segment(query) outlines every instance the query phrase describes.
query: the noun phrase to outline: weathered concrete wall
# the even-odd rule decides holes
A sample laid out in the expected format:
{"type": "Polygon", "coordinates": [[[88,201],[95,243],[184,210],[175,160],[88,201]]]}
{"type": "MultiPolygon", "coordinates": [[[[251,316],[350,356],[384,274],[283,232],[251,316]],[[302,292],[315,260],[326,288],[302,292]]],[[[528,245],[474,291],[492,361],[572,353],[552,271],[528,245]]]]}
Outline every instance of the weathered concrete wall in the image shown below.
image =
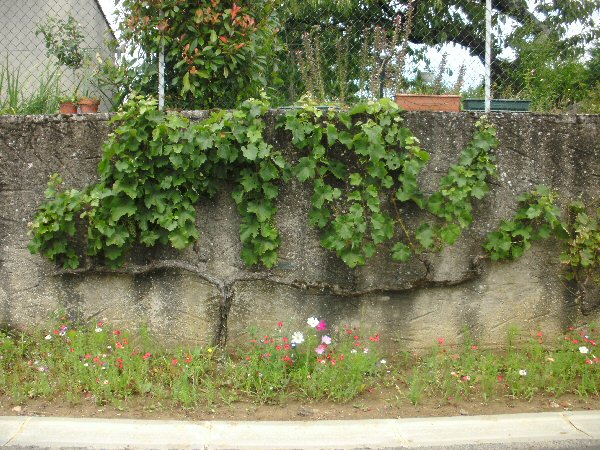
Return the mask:
{"type": "MultiPolygon", "coordinates": [[[[491,194],[476,205],[474,225],[451,247],[438,254],[425,255],[407,264],[394,263],[383,251],[361,269],[349,270],[333,255],[320,247],[317,232],[308,225],[309,194],[298,182],[282,187],[278,222],[283,242],[278,266],[272,271],[247,271],[239,257],[238,219],[234,203],[225,189],[219,197],[199,205],[198,224],[202,239],[185,252],[162,249],[136,253],[125,267],[116,272],[95,267],[67,275],[41,257],[27,252],[27,225],[41,201],[49,175],[60,171],[68,186],[81,187],[94,181],[101,150],[100,145],[108,132],[107,116],[41,117],[0,117],[0,322],[16,326],[43,322],[55,308],[63,307],[74,317],[104,317],[131,328],[146,322],[169,343],[208,341],[212,337],[239,338],[250,324],[272,327],[279,320],[301,324],[313,314],[336,324],[356,324],[377,330],[401,348],[417,348],[430,345],[438,335],[458,340],[466,326],[485,343],[503,342],[507,326],[518,325],[527,330],[543,329],[546,334],[557,334],[570,324],[600,320],[599,299],[587,298],[585,304],[578,303],[571,289],[560,280],[559,248],[555,241],[537,245],[518,262],[493,263],[486,259],[481,246],[485,235],[516,210],[516,196],[540,183],[556,187],[564,199],[597,196],[600,191],[600,116],[566,116],[498,113],[490,116],[497,128],[501,146],[496,152],[501,179],[495,180],[491,194]]],[[[478,115],[466,113],[408,113],[406,122],[432,156],[421,185],[431,191],[471,137],[478,115]]],[[[270,136],[281,145],[282,135],[270,136]]]]}

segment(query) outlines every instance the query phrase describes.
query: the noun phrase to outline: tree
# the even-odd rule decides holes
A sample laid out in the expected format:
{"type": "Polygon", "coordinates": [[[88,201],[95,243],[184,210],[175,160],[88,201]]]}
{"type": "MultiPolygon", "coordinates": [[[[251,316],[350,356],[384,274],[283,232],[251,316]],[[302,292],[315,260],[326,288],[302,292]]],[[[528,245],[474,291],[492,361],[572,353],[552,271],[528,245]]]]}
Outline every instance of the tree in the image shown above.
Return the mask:
{"type": "MultiPolygon", "coordinates": [[[[407,24],[408,4],[412,3],[413,21],[410,37],[410,43],[438,47],[444,44],[456,44],[468,49],[469,53],[483,61],[485,53],[485,2],[470,0],[405,0],[291,0],[286,2],[277,10],[284,29],[282,35],[289,51],[302,48],[302,35],[318,27],[324,41],[335,42],[336,37],[349,35],[351,67],[359,66],[359,49],[378,26],[392,35],[396,20],[407,24]]],[[[497,30],[505,30],[494,43],[494,54],[499,54],[509,46],[516,55],[512,60],[495,58],[492,69],[497,85],[506,90],[523,88],[523,77],[513,77],[514,73],[522,73],[523,63],[522,56],[530,57],[531,42],[536,41],[552,48],[552,53],[545,56],[554,60],[580,57],[586,49],[584,45],[600,38],[600,27],[596,26],[594,15],[600,11],[600,0],[493,0],[494,23],[497,30]],[[568,33],[574,27],[579,27],[586,32],[568,33]]],[[[325,72],[333,72],[332,68],[335,64],[334,51],[325,49],[325,72]]],[[[350,80],[357,80],[357,71],[348,75],[350,80]]]]}
{"type": "Polygon", "coordinates": [[[121,4],[120,25],[121,36],[129,50],[129,57],[113,77],[128,85],[128,89],[144,93],[156,93],[158,89],[158,55],[164,48],[165,66],[165,86],[166,102],[169,107],[193,109],[227,108],[236,106],[249,97],[260,95],[260,91],[268,86],[269,77],[274,71],[272,55],[276,44],[276,24],[273,12],[273,2],[269,0],[247,0],[239,4],[231,0],[123,0],[121,4]]]}

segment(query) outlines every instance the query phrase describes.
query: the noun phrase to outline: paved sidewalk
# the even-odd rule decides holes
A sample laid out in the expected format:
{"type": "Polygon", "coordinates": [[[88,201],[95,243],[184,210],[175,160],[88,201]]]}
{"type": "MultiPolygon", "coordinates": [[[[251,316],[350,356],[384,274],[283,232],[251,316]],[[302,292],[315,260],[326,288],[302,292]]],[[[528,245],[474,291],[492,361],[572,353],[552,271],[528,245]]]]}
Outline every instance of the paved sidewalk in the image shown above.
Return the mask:
{"type": "Polygon", "coordinates": [[[0,447],[10,449],[37,448],[71,448],[104,449],[128,448],[141,449],[297,449],[448,448],[459,449],[482,448],[490,449],[523,448],[600,448],[600,411],[567,412],[461,417],[415,418],[379,420],[317,421],[296,422],[220,421],[201,421],[203,422],[90,419],[12,416],[0,417],[0,447]]]}

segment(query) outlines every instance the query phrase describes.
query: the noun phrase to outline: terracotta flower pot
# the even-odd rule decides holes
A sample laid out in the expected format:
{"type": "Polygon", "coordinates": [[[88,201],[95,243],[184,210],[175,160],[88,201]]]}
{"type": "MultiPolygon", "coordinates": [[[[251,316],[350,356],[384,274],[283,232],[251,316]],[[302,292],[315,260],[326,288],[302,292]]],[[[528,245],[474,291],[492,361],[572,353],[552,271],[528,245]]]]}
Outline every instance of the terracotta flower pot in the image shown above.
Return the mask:
{"type": "Polygon", "coordinates": [[[397,94],[395,101],[403,109],[411,111],[439,111],[460,112],[461,96],[457,95],[436,95],[414,94],[397,94]]]}
{"type": "Polygon", "coordinates": [[[59,105],[59,110],[60,114],[77,114],[78,110],[77,105],[75,102],[64,102],[59,105]]]}
{"type": "Polygon", "coordinates": [[[78,103],[81,110],[81,113],[97,113],[98,111],[100,100],[96,99],[88,98],[81,98],[78,103]]]}

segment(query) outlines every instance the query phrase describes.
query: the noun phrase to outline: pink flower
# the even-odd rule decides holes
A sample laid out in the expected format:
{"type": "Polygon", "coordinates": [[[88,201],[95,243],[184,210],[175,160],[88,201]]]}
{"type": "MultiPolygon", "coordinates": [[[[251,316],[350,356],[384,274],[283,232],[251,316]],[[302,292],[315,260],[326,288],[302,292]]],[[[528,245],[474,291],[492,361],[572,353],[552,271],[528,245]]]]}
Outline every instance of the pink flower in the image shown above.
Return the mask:
{"type": "Polygon", "coordinates": [[[443,346],[445,342],[445,340],[443,338],[439,337],[437,339],[439,343],[439,344],[443,346]]]}
{"type": "Polygon", "coordinates": [[[323,331],[327,330],[327,325],[325,321],[323,320],[321,320],[316,327],[317,330],[319,331],[323,331]]]}
{"type": "Polygon", "coordinates": [[[330,336],[325,335],[323,336],[322,337],[322,344],[330,345],[332,341],[330,336]]]}
{"type": "Polygon", "coordinates": [[[320,355],[324,353],[327,347],[326,345],[321,344],[315,349],[316,353],[320,355]]]}
{"type": "Polygon", "coordinates": [[[145,361],[146,360],[152,356],[153,355],[149,352],[145,353],[142,357],[145,361]]]}

